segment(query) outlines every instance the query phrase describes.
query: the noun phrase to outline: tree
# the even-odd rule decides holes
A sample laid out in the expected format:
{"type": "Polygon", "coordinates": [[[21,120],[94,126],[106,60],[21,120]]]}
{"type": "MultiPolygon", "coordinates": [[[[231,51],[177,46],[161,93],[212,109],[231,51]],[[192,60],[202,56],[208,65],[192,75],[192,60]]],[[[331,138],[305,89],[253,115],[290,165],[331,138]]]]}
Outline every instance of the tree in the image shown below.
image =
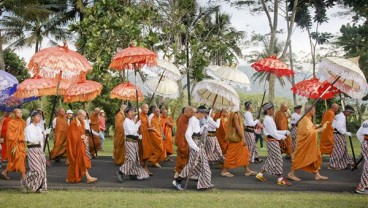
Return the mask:
{"type": "Polygon", "coordinates": [[[25,61],[22,59],[15,53],[9,49],[5,49],[4,52],[4,57],[5,65],[4,70],[10,73],[16,77],[19,82],[21,82],[26,79],[29,78],[28,70],[27,70],[25,61]]]}

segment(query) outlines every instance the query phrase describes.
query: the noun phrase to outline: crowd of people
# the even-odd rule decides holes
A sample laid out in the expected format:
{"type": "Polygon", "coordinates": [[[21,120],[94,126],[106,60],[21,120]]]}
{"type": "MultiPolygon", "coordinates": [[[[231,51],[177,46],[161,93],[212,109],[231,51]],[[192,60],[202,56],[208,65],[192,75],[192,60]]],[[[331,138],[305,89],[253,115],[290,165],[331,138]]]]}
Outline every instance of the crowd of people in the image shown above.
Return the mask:
{"type": "MultiPolygon", "coordinates": [[[[231,112],[225,109],[215,110],[200,106],[196,108],[189,106],[185,107],[175,122],[166,109],[143,104],[136,115],[136,109],[130,106],[122,105],[115,117],[113,161],[119,167],[116,173],[118,181],[146,179],[153,175],[149,167],[161,168],[163,161],[170,161],[176,145],[175,171],[172,183],[179,191],[185,189],[189,179],[196,179],[198,189],[213,188],[211,166],[218,165],[222,168],[220,176],[225,177],[234,177],[231,169],[243,167],[245,176],[253,177],[262,182],[267,180],[266,173],[277,176],[276,184],[282,186],[291,186],[291,181],[301,181],[295,171],[302,170],[314,174],[314,179],[318,181],[328,180],[328,177],[321,175],[322,153],[331,156],[327,169],[336,171],[351,168],[355,165],[348,153],[345,136],[352,136],[346,125],[347,118],[354,113],[354,109],[348,105],[338,115],[339,105],[334,104],[324,113],[321,125],[316,126],[311,119],[315,116],[315,106],[305,105],[303,117],[301,105],[294,106],[294,112],[290,115],[287,104],[281,104],[280,110],[276,112],[273,103],[269,102],[262,105],[263,119],[253,119],[253,104],[249,101],[244,104],[245,113],[231,112]],[[261,133],[265,136],[268,154],[265,160],[259,157],[256,139],[261,133]],[[282,154],[286,154],[291,162],[291,167],[287,174],[284,174],[282,154]],[[257,172],[251,169],[252,163],[263,163],[261,170],[257,172]],[[320,142],[318,135],[321,131],[320,142]],[[174,126],[176,130],[174,138],[174,126]]],[[[1,133],[1,159],[8,162],[1,174],[1,178],[9,180],[8,172],[19,172],[21,176],[20,184],[23,191],[42,192],[47,191],[47,181],[46,166],[52,166],[52,162],[60,162],[64,157],[67,169],[66,183],[80,183],[85,176],[86,183],[93,183],[98,180],[87,172],[91,167],[91,159],[97,157],[98,151],[103,151],[106,129],[105,111],[96,108],[89,115],[83,110],[78,110],[75,114],[70,110],[60,109],[52,123],[54,144],[47,161],[45,155],[45,138],[49,137],[51,129],[46,129],[42,111],[36,110],[31,112],[27,122],[23,120],[21,109],[15,109],[12,114],[6,113],[0,121],[1,133]],[[28,162],[28,171],[26,171],[26,158],[28,162]]],[[[356,135],[362,145],[362,154],[366,162],[368,158],[368,120],[362,124],[356,135]]],[[[360,182],[356,188],[357,193],[368,194],[368,165],[365,161],[360,182]]]]}

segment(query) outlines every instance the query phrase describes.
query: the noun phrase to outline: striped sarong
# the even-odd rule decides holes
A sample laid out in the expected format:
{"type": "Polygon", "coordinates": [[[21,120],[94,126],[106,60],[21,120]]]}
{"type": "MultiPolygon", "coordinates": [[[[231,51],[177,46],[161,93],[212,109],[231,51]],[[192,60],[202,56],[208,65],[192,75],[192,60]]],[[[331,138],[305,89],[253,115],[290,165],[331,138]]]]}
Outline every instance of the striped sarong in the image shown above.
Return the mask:
{"type": "Polygon", "coordinates": [[[360,183],[359,185],[364,188],[368,188],[368,156],[368,140],[364,140],[361,146],[362,154],[364,158],[364,164],[362,173],[360,183]]]}
{"type": "Polygon", "coordinates": [[[262,166],[261,170],[269,173],[275,175],[282,175],[283,169],[283,162],[281,153],[280,146],[278,141],[267,141],[268,155],[264,165],[262,166]]]}
{"type": "Polygon", "coordinates": [[[139,149],[138,142],[135,142],[125,141],[126,154],[125,159],[125,163],[120,167],[120,171],[125,175],[128,175],[137,176],[137,179],[142,180],[140,179],[145,179],[149,177],[148,173],[146,172],[140,164],[139,153],[139,149]]]}
{"type": "Polygon", "coordinates": [[[197,189],[206,189],[211,188],[211,171],[208,162],[205,150],[198,144],[201,143],[197,140],[194,140],[197,145],[200,149],[197,153],[194,149],[190,149],[189,156],[189,161],[185,167],[183,169],[179,176],[182,178],[190,177],[195,176],[196,179],[198,175],[197,189]]]}
{"type": "Polygon", "coordinates": [[[294,154],[296,148],[296,144],[297,140],[296,141],[297,133],[297,128],[299,127],[296,127],[292,128],[291,134],[289,135],[291,135],[292,145],[292,150],[294,154]]]}
{"type": "Polygon", "coordinates": [[[330,159],[330,165],[332,168],[341,169],[345,169],[349,167],[349,165],[353,163],[351,158],[348,153],[347,148],[346,142],[345,135],[334,133],[333,135],[334,141],[334,145],[332,153],[330,159]]]}
{"type": "Polygon", "coordinates": [[[209,162],[219,162],[224,161],[224,157],[222,154],[221,148],[217,138],[216,136],[207,136],[206,140],[205,149],[206,155],[209,162]]]}
{"type": "Polygon", "coordinates": [[[249,161],[253,163],[255,159],[259,157],[257,147],[257,145],[255,141],[255,136],[254,132],[251,132],[245,131],[245,141],[248,147],[248,148],[250,155],[250,159],[249,161]]]}
{"type": "Polygon", "coordinates": [[[90,161],[92,158],[89,148],[89,139],[87,135],[86,138],[85,146],[86,150],[86,154],[90,161]]]}
{"type": "Polygon", "coordinates": [[[39,190],[46,191],[47,189],[47,185],[46,164],[46,160],[45,155],[42,149],[42,147],[32,147],[34,148],[29,148],[27,154],[28,160],[29,170],[26,175],[26,179],[22,182],[25,187],[30,190],[34,192],[39,191],[39,190]]]}

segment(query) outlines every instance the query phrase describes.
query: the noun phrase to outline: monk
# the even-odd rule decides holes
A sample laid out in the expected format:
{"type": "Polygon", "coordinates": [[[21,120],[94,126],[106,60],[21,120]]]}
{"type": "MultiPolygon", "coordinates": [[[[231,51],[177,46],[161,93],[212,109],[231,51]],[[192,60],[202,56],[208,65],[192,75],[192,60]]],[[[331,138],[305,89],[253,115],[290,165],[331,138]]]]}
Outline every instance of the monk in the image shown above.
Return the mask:
{"type": "Polygon", "coordinates": [[[160,109],[156,107],[156,108],[153,109],[153,115],[150,121],[150,126],[149,131],[152,147],[153,153],[149,156],[149,161],[154,167],[161,168],[161,166],[159,162],[163,161],[166,156],[165,153],[163,143],[162,131],[160,119],[160,109]]]}
{"type": "Polygon", "coordinates": [[[244,175],[247,176],[255,176],[256,172],[250,170],[248,166],[250,162],[250,153],[245,142],[245,138],[243,124],[241,117],[237,112],[232,112],[229,116],[227,121],[226,128],[226,133],[235,132],[234,137],[236,137],[239,139],[236,141],[229,141],[229,142],[225,159],[222,172],[221,171],[221,176],[228,177],[234,177],[234,175],[229,172],[228,173],[228,169],[233,168],[244,167],[245,172],[244,175]]]}
{"type": "Polygon", "coordinates": [[[83,110],[79,110],[77,113],[77,117],[72,120],[68,129],[67,138],[67,156],[69,163],[66,182],[73,183],[79,183],[85,174],[88,183],[92,183],[98,180],[97,178],[90,176],[87,169],[91,169],[91,162],[87,155],[86,144],[88,142],[85,133],[85,128],[84,119],[86,116],[86,112],[83,110]]]}
{"type": "Polygon", "coordinates": [[[26,158],[25,141],[25,132],[26,122],[22,118],[22,111],[17,108],[13,110],[14,118],[9,121],[7,126],[6,141],[7,148],[8,162],[6,169],[0,174],[3,178],[8,180],[11,179],[8,175],[8,172],[19,172],[22,180],[26,180],[26,171],[25,162],[26,158]]]}
{"type": "MultiPolygon", "coordinates": [[[[282,103],[280,107],[280,110],[276,113],[275,117],[274,121],[275,120],[277,130],[282,131],[288,130],[288,118],[292,117],[291,116],[288,112],[288,106],[284,103],[282,103]]],[[[287,136],[285,140],[281,140],[280,143],[281,153],[285,153],[289,156],[291,157],[292,155],[292,141],[290,135],[287,135],[287,136]]]]}
{"type": "Polygon", "coordinates": [[[125,151],[126,153],[125,146],[125,137],[123,124],[125,119],[124,111],[127,106],[123,104],[122,104],[118,113],[116,114],[115,119],[115,123],[114,140],[114,144],[113,155],[115,164],[120,166],[124,163],[125,159],[125,151]]]}
{"type": "Polygon", "coordinates": [[[147,173],[151,176],[154,174],[148,170],[148,160],[152,153],[153,153],[153,149],[148,128],[149,128],[148,113],[149,108],[147,104],[143,104],[141,107],[141,112],[139,115],[139,119],[141,120],[140,133],[142,136],[142,140],[140,144],[140,158],[144,168],[147,173]]]}
{"type": "Polygon", "coordinates": [[[2,151],[1,152],[1,157],[2,161],[7,161],[8,159],[7,150],[6,139],[6,135],[8,123],[11,119],[10,114],[11,113],[7,112],[2,119],[2,125],[0,125],[1,129],[1,133],[0,138],[4,139],[3,140],[3,142],[1,144],[2,151]]]}
{"type": "Polygon", "coordinates": [[[55,160],[56,162],[60,161],[61,158],[66,157],[66,140],[68,124],[66,116],[65,111],[64,109],[59,109],[57,113],[56,121],[55,126],[54,142],[54,146],[51,152],[50,153],[50,157],[47,163],[48,166],[52,165],[51,164],[51,160],[55,160]]]}
{"type": "Polygon", "coordinates": [[[324,113],[322,120],[321,125],[324,125],[327,121],[328,123],[326,129],[322,131],[320,138],[320,148],[321,154],[324,154],[331,155],[334,145],[333,131],[334,132],[332,125],[335,115],[339,108],[339,105],[335,103],[334,102],[331,106],[331,108],[324,113]]]}
{"type": "Polygon", "coordinates": [[[217,130],[216,132],[216,136],[220,145],[221,150],[223,155],[225,156],[228,146],[228,144],[229,142],[225,140],[226,124],[228,115],[228,111],[225,109],[224,109],[215,114],[214,120],[216,120],[221,117],[220,126],[217,130]]]}
{"type": "Polygon", "coordinates": [[[92,130],[93,131],[97,133],[97,135],[91,132],[91,136],[88,137],[89,141],[89,150],[92,157],[93,158],[97,156],[96,154],[95,156],[96,151],[100,150],[101,146],[101,144],[99,136],[98,137],[100,127],[99,126],[99,118],[100,108],[95,108],[93,112],[91,113],[90,118],[90,126],[92,130]]]}
{"type": "Polygon", "coordinates": [[[288,179],[296,181],[302,180],[296,176],[295,173],[296,170],[301,169],[307,172],[312,172],[315,176],[315,180],[328,180],[328,177],[322,176],[320,175],[319,170],[322,164],[322,160],[321,153],[318,147],[318,141],[317,137],[319,132],[323,131],[326,127],[328,123],[327,122],[320,128],[316,128],[312,121],[312,118],[315,114],[315,107],[311,105],[305,105],[305,112],[308,112],[303,119],[299,122],[299,126],[303,128],[298,128],[297,135],[296,149],[294,155],[290,172],[288,174],[288,179]]]}
{"type": "Polygon", "coordinates": [[[188,107],[185,107],[182,114],[178,117],[177,122],[177,131],[175,137],[175,144],[177,147],[177,154],[175,168],[175,173],[174,178],[178,178],[181,172],[188,162],[189,160],[189,147],[185,137],[185,133],[188,127],[189,121],[189,120],[194,114],[194,108],[190,106],[186,106],[188,107]]]}
{"type": "Polygon", "coordinates": [[[164,160],[165,161],[170,161],[172,160],[168,157],[174,153],[173,144],[172,131],[173,125],[173,121],[172,117],[168,115],[166,108],[162,108],[161,113],[161,117],[160,121],[163,132],[164,138],[165,138],[163,142],[164,144],[164,148],[166,156],[164,160]]]}

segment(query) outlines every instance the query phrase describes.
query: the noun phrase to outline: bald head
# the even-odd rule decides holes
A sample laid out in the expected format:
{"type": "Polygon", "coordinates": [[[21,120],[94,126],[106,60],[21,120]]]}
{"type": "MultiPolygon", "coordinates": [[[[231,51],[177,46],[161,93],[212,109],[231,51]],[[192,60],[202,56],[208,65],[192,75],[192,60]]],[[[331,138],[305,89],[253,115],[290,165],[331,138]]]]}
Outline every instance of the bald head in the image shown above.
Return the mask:
{"type": "Polygon", "coordinates": [[[147,104],[143,104],[142,106],[141,104],[141,112],[145,114],[147,114],[149,110],[149,106],[147,104]]]}
{"type": "Polygon", "coordinates": [[[334,102],[331,106],[331,109],[335,112],[337,112],[339,109],[339,105],[335,103],[334,102]]]}
{"type": "Polygon", "coordinates": [[[285,112],[289,109],[288,108],[287,104],[283,103],[282,103],[280,107],[280,110],[284,112],[285,112]]]}
{"type": "Polygon", "coordinates": [[[17,108],[13,110],[13,115],[14,113],[15,118],[22,118],[22,111],[18,108],[17,108]]]}
{"type": "Polygon", "coordinates": [[[193,116],[193,115],[195,111],[193,107],[192,106],[188,106],[184,108],[184,114],[189,117],[193,116]]]}

